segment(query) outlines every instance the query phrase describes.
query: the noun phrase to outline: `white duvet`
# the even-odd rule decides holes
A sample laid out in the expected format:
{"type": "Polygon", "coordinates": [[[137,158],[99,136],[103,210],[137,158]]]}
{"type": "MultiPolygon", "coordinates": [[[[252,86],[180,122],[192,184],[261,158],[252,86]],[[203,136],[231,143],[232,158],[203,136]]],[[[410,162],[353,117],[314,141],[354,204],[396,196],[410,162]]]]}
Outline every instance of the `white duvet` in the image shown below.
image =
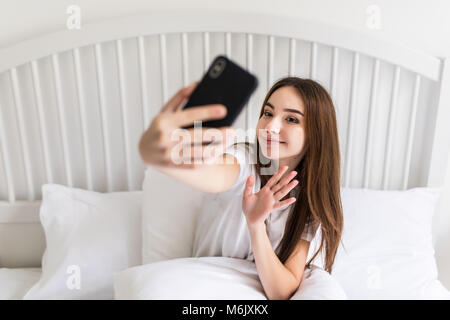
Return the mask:
{"type": "MultiPolygon", "coordinates": [[[[160,299],[177,300],[265,300],[266,296],[259,280],[255,263],[247,260],[227,257],[201,257],[199,258],[180,258],[156,262],[130,268],[115,274],[114,279],[115,299],[147,299],[156,300],[160,299]]],[[[313,265],[311,269],[305,269],[301,285],[292,298],[297,300],[306,299],[347,299],[345,292],[333,277],[323,270],[313,265]]]]}

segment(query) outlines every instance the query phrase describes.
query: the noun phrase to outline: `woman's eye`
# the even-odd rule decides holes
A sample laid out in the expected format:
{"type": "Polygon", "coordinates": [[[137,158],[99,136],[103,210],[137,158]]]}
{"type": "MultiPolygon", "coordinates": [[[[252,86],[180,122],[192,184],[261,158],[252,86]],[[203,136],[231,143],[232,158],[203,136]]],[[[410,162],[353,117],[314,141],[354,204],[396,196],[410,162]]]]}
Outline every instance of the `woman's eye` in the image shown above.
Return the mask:
{"type": "Polygon", "coordinates": [[[269,116],[272,115],[268,112],[266,111],[262,114],[265,116],[269,116]]]}
{"type": "Polygon", "coordinates": [[[296,118],[292,117],[288,117],[288,120],[289,122],[298,123],[298,120],[296,118]]]}

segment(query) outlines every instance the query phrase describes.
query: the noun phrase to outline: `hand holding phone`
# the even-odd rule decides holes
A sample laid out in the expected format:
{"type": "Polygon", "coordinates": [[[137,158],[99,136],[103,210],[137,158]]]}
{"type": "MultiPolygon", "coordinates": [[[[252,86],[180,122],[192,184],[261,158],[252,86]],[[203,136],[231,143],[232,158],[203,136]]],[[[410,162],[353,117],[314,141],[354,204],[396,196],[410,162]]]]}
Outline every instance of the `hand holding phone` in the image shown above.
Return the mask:
{"type": "MultiPolygon", "coordinates": [[[[221,119],[209,121],[202,123],[202,127],[210,127],[217,128],[225,126],[231,126],[243,109],[252,94],[258,85],[258,81],[256,77],[223,55],[219,55],[213,61],[198,85],[192,93],[189,99],[182,109],[184,110],[193,107],[214,104],[223,104],[227,109],[227,115],[221,119]]],[[[183,127],[192,129],[193,125],[183,127]]]]}
{"type": "MultiPolygon", "coordinates": [[[[178,164],[173,161],[171,154],[171,149],[179,143],[172,139],[174,133],[184,126],[188,126],[196,121],[202,121],[220,119],[226,115],[227,109],[222,105],[216,104],[193,107],[186,110],[180,110],[182,103],[188,99],[199,82],[194,82],[190,86],[180,89],[164,106],[158,115],[154,117],[150,125],[141,137],[139,144],[139,150],[141,157],[145,164],[162,167],[171,167],[191,169],[198,165],[191,162],[178,164]]],[[[214,139],[214,148],[220,151],[225,149],[234,138],[234,130],[230,127],[217,128],[221,131],[220,139],[214,139]]],[[[202,130],[202,137],[194,137],[194,129],[190,129],[186,132],[190,135],[190,141],[197,141],[211,143],[211,137],[203,137],[206,131],[202,130]]],[[[202,158],[206,162],[208,159],[202,158]]]]}

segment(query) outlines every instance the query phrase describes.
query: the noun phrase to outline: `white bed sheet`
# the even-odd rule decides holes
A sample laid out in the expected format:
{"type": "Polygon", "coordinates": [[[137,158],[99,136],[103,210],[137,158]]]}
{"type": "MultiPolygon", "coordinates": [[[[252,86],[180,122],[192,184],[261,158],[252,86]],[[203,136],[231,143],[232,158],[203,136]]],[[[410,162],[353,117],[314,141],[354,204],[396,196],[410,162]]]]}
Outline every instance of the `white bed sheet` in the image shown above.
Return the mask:
{"type": "Polygon", "coordinates": [[[127,269],[116,274],[114,278],[115,299],[124,300],[157,300],[161,299],[174,300],[186,299],[199,300],[209,299],[214,300],[242,299],[261,300],[266,300],[261,284],[258,280],[258,276],[255,264],[247,260],[224,257],[203,257],[199,258],[179,258],[156,262],[127,269]]]}
{"type": "Polygon", "coordinates": [[[41,268],[0,268],[0,300],[21,300],[30,288],[38,281],[40,277],[42,272],[41,268]]]}
{"type": "MultiPolygon", "coordinates": [[[[115,274],[114,281],[115,299],[124,300],[158,300],[162,299],[175,300],[266,300],[264,291],[259,279],[255,263],[247,260],[228,257],[203,257],[193,258],[180,258],[157,262],[130,268],[115,274]]],[[[338,282],[324,270],[313,265],[311,269],[306,269],[301,285],[291,299],[296,300],[312,300],[319,299],[344,300],[348,297],[338,282]]]]}

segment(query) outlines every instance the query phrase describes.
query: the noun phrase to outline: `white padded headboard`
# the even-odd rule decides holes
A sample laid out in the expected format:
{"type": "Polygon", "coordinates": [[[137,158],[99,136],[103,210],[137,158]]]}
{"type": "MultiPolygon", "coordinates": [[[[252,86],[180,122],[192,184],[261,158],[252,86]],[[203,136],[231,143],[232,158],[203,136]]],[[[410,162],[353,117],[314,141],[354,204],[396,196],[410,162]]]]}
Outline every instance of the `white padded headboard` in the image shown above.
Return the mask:
{"type": "MultiPolygon", "coordinates": [[[[442,89],[450,86],[450,60],[427,55],[399,45],[326,24],[289,17],[208,10],[182,10],[125,17],[82,26],[80,30],[66,30],[41,36],[0,50],[0,238],[5,236],[9,224],[14,224],[16,229],[23,224],[35,224],[34,232],[14,232],[16,242],[28,234],[26,249],[34,245],[34,252],[45,249],[44,237],[39,224],[38,210],[42,184],[51,182],[103,192],[141,189],[144,170],[137,148],[139,137],[162,106],[177,89],[200,78],[212,59],[219,54],[225,54],[258,75],[260,85],[235,124],[235,128],[255,128],[260,107],[267,90],[278,78],[290,75],[315,79],[329,90],[336,105],[342,156],[342,186],[381,189],[403,189],[422,186],[442,187],[447,166],[449,146],[450,92],[442,89]]],[[[25,254],[25,248],[13,257],[10,240],[0,242],[0,266],[36,266],[40,260],[25,254]]]]}

